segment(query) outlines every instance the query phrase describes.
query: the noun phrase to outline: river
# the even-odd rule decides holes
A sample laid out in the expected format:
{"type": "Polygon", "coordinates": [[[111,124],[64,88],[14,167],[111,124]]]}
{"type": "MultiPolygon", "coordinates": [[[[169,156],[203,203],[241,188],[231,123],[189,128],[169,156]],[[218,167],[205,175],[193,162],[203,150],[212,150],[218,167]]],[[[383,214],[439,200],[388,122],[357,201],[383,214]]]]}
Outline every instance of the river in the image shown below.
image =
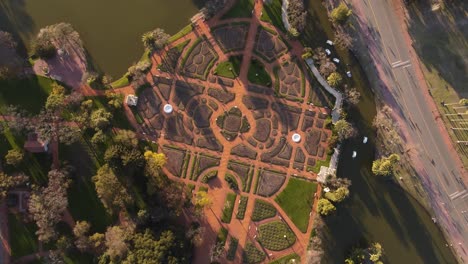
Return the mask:
{"type": "Polygon", "coordinates": [[[197,2],[204,2],[200,0],[134,0],[130,1],[124,0],[0,0],[0,29],[11,32],[22,39],[24,46],[28,46],[31,40],[37,33],[40,28],[60,22],[69,22],[80,34],[94,66],[98,69],[111,75],[115,79],[121,76],[133,62],[137,62],[143,53],[143,46],[141,42],[141,35],[145,32],[158,27],[165,29],[167,33],[174,34],[190,22],[190,18],[198,11],[197,2]]]}
{"type": "MultiPolygon", "coordinates": [[[[337,172],[338,177],[345,177],[352,180],[351,195],[348,201],[337,207],[337,214],[325,219],[331,239],[328,244],[329,263],[342,263],[350,249],[354,246],[375,242],[381,243],[385,252],[384,263],[406,264],[425,263],[458,263],[451,251],[446,245],[446,241],[439,227],[433,223],[431,216],[420,204],[390,179],[372,176],[371,165],[375,154],[374,139],[371,123],[376,113],[373,93],[360,65],[348,52],[339,52],[343,64],[349,64],[353,72],[354,86],[362,93],[361,101],[356,108],[351,110],[347,113],[356,124],[361,135],[359,138],[344,145],[337,172]],[[367,135],[370,139],[366,145],[362,143],[362,135],[367,135]],[[358,155],[355,159],[351,159],[352,151],[357,151],[358,155]]],[[[325,43],[325,38],[333,39],[331,26],[325,9],[322,5],[321,1],[309,0],[309,11],[314,19],[313,24],[314,45],[318,38],[321,43],[325,43]]]]}

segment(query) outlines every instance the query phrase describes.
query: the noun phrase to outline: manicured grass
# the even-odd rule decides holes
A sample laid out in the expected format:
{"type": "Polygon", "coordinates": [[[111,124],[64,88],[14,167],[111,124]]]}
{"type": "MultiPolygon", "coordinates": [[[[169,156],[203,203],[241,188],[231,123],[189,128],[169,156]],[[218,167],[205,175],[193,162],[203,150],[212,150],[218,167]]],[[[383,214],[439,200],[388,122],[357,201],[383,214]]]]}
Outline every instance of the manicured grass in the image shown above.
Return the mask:
{"type": "Polygon", "coordinates": [[[287,225],[281,221],[273,221],[275,222],[270,222],[260,225],[258,229],[259,234],[258,241],[267,249],[275,251],[280,251],[290,247],[295,243],[296,239],[295,235],[287,225]]]}
{"type": "Polygon", "coordinates": [[[238,196],[234,193],[228,193],[226,196],[226,198],[223,209],[221,219],[222,222],[226,223],[230,223],[232,218],[232,215],[235,204],[236,196],[238,196]]]}
{"type": "Polygon", "coordinates": [[[300,258],[300,256],[295,253],[292,254],[288,255],[287,255],[280,258],[274,261],[270,262],[270,264],[286,264],[293,263],[294,260],[294,263],[301,263],[300,258]]]}
{"type": "Polygon", "coordinates": [[[256,60],[252,60],[248,71],[248,78],[249,82],[260,85],[266,86],[270,86],[271,84],[271,79],[270,75],[266,71],[263,64],[260,61],[256,60]]]}
{"type": "Polygon", "coordinates": [[[111,87],[114,88],[119,88],[127,86],[131,83],[130,82],[128,78],[128,73],[125,73],[122,77],[118,79],[111,83],[111,87]]]}
{"type": "Polygon", "coordinates": [[[228,235],[228,230],[225,228],[223,227],[222,226],[218,232],[217,237],[217,242],[223,244],[221,245],[225,245],[228,235]]]}
{"type": "Polygon", "coordinates": [[[252,15],[252,11],[254,7],[254,0],[237,0],[236,3],[227,13],[223,15],[222,19],[230,18],[234,18],[251,17],[252,15]]]}
{"type": "Polygon", "coordinates": [[[306,233],[308,225],[309,219],[309,214],[311,211],[313,204],[313,197],[316,192],[317,188],[317,184],[313,182],[308,181],[292,177],[289,181],[286,187],[275,199],[275,200],[281,207],[286,213],[291,220],[298,228],[301,232],[306,233]]]}
{"type": "Polygon", "coordinates": [[[0,111],[3,112],[8,105],[16,105],[33,114],[38,114],[44,105],[48,95],[52,89],[51,85],[57,82],[51,79],[35,75],[22,79],[14,79],[0,80],[0,111]]]}
{"type": "Polygon", "coordinates": [[[271,0],[271,2],[272,3],[263,5],[262,15],[261,16],[261,20],[269,23],[273,25],[277,28],[284,32],[286,32],[286,30],[283,24],[282,19],[281,12],[282,14],[282,1],[280,0],[271,0]]]}
{"type": "Polygon", "coordinates": [[[255,200],[254,209],[251,217],[253,221],[259,221],[270,218],[274,217],[276,215],[277,211],[273,205],[268,202],[258,199],[255,200]]]}
{"type": "Polygon", "coordinates": [[[237,211],[236,218],[239,219],[244,219],[245,215],[246,208],[248,203],[248,197],[244,196],[241,196],[238,208],[238,213],[237,211]]]}
{"type": "Polygon", "coordinates": [[[26,223],[21,220],[21,216],[18,214],[13,214],[9,213],[8,217],[10,237],[11,255],[13,259],[34,253],[38,251],[38,244],[37,237],[35,234],[37,228],[34,223],[26,223]]]}
{"type": "Polygon", "coordinates": [[[243,252],[243,263],[259,263],[266,259],[266,254],[262,251],[260,250],[254,245],[250,242],[247,242],[243,252]]]}
{"type": "Polygon", "coordinates": [[[235,255],[238,245],[238,239],[231,237],[228,250],[226,254],[226,258],[231,261],[233,261],[235,259],[235,255]]]}
{"type": "Polygon", "coordinates": [[[183,28],[178,32],[170,37],[168,41],[168,43],[170,43],[174,42],[188,34],[193,30],[193,27],[191,23],[183,28]]]}
{"type": "Polygon", "coordinates": [[[216,75],[233,79],[237,77],[238,76],[240,72],[240,68],[242,60],[242,56],[233,56],[229,57],[228,61],[220,62],[215,70],[216,75]]]}
{"type": "Polygon", "coordinates": [[[319,173],[320,171],[321,166],[329,166],[331,159],[331,155],[327,154],[327,156],[325,160],[316,160],[316,162],[314,166],[307,166],[307,171],[311,171],[315,173],[319,173]]]}

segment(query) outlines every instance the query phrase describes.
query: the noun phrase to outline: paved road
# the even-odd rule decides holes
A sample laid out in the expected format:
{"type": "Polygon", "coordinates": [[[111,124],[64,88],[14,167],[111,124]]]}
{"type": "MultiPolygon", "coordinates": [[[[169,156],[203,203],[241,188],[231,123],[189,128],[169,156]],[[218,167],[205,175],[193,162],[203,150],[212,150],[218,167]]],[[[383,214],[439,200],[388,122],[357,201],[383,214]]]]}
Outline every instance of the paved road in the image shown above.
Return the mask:
{"type": "Polygon", "coordinates": [[[453,156],[453,150],[442,136],[433,114],[433,105],[428,104],[426,86],[418,81],[418,69],[411,59],[411,48],[404,28],[395,8],[396,4],[389,0],[352,0],[355,6],[361,10],[360,19],[366,21],[370,32],[368,36],[380,51],[381,58],[373,58],[382,66],[386,79],[386,83],[398,104],[409,129],[409,134],[419,154],[423,170],[420,176],[425,177],[427,190],[438,221],[445,230],[450,242],[464,262],[468,261],[468,213],[464,213],[468,208],[468,192],[462,178],[466,178],[463,169],[453,156]]]}

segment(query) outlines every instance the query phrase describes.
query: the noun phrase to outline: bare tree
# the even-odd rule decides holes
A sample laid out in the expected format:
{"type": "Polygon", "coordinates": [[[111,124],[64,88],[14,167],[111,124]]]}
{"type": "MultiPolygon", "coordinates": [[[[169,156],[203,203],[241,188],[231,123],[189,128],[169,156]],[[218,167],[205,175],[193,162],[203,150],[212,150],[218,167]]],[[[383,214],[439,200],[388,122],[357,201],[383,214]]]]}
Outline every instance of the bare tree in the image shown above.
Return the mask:
{"type": "Polygon", "coordinates": [[[339,48],[344,50],[347,49],[351,48],[353,44],[353,38],[346,32],[342,26],[338,26],[334,34],[334,39],[335,45],[339,48]]]}

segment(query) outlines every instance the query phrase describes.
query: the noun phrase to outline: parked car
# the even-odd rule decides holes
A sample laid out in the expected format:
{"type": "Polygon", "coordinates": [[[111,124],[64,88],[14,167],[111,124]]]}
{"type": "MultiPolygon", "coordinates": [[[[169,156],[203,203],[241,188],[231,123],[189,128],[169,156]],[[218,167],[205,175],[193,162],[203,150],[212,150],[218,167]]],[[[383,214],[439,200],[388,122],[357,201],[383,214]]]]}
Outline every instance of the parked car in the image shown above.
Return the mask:
{"type": "Polygon", "coordinates": [[[350,79],[352,76],[351,72],[349,71],[347,71],[346,74],[350,79]]]}
{"type": "Polygon", "coordinates": [[[334,43],[330,40],[327,40],[326,42],[327,44],[332,46],[333,44],[334,43]]]}
{"type": "Polygon", "coordinates": [[[329,49],[325,49],[325,53],[328,55],[331,55],[331,51],[329,49]]]}
{"type": "Polygon", "coordinates": [[[340,63],[340,60],[337,58],[333,58],[332,60],[337,63],[340,63]]]}

